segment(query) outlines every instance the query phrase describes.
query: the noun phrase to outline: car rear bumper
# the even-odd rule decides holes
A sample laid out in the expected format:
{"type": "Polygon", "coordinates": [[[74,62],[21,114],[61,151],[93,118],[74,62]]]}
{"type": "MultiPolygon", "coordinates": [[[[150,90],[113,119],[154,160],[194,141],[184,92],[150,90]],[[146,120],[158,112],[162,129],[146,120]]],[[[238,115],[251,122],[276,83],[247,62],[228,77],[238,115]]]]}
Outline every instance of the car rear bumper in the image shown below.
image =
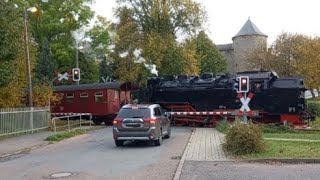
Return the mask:
{"type": "Polygon", "coordinates": [[[139,132],[135,131],[134,132],[128,131],[119,131],[115,126],[113,129],[113,136],[115,140],[154,140],[159,138],[156,131],[156,127],[152,127],[147,131],[143,132],[139,132]]]}

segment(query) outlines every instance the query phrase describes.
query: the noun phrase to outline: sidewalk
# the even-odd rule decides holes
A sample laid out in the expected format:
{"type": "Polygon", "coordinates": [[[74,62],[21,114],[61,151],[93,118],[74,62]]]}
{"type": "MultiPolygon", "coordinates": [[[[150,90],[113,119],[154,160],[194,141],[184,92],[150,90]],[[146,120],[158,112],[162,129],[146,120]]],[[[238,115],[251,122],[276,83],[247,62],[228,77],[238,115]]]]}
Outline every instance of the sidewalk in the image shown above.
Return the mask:
{"type": "Polygon", "coordinates": [[[42,146],[49,144],[49,142],[44,140],[47,138],[47,137],[54,134],[54,132],[48,131],[43,131],[32,134],[23,135],[12,137],[11,137],[4,139],[0,139],[0,158],[5,157],[11,154],[18,153],[21,151],[32,149],[37,147],[42,146]]]}
{"type": "MultiPolygon", "coordinates": [[[[0,159],[14,154],[18,154],[24,151],[32,150],[32,149],[36,148],[50,144],[50,142],[44,140],[49,136],[55,134],[53,131],[41,131],[33,134],[19,135],[19,136],[4,138],[5,139],[0,139],[0,159]]],[[[81,128],[88,130],[93,130],[106,127],[103,125],[101,126],[84,126],[81,128]]],[[[60,131],[56,133],[63,133],[68,131],[60,131]]]]}
{"type": "Polygon", "coordinates": [[[225,153],[222,148],[222,143],[224,139],[224,134],[217,131],[216,129],[212,128],[196,128],[193,132],[187,145],[181,159],[175,174],[173,180],[179,180],[180,178],[184,162],[187,161],[215,162],[219,162],[232,161],[225,153]]]}

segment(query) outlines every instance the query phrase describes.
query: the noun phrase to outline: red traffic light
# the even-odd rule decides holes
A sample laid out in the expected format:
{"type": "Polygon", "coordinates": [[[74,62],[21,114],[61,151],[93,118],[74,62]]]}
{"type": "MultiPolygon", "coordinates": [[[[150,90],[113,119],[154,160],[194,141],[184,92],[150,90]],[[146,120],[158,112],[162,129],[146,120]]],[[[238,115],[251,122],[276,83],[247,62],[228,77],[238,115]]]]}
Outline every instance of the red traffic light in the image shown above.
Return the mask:
{"type": "Polygon", "coordinates": [[[78,68],[74,68],[73,67],[72,72],[73,81],[80,81],[80,69],[78,68]]]}
{"type": "Polygon", "coordinates": [[[239,92],[248,92],[249,90],[249,77],[247,76],[240,76],[240,80],[241,84],[240,85],[239,92]]]}

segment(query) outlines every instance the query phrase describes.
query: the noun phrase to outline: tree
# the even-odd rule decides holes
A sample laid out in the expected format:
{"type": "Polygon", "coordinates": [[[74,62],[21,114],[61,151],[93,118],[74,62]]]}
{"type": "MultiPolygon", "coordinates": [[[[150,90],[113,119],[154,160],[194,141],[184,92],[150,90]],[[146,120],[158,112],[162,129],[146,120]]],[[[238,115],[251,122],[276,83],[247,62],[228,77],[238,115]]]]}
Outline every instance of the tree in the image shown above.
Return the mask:
{"type": "Polygon", "coordinates": [[[139,38],[140,34],[138,30],[138,26],[132,17],[132,10],[125,7],[118,11],[118,17],[120,18],[119,23],[115,25],[115,29],[117,36],[115,40],[115,46],[114,51],[109,54],[113,60],[114,66],[114,72],[115,78],[120,80],[137,82],[138,79],[146,68],[139,62],[139,58],[136,53],[139,49],[140,40],[139,38]]]}
{"type": "MultiPolygon", "coordinates": [[[[199,60],[184,49],[188,48],[192,50],[191,46],[178,42],[177,39],[179,37],[185,40],[198,32],[202,27],[203,22],[206,20],[206,14],[200,5],[200,4],[191,0],[118,0],[119,7],[118,12],[125,7],[131,11],[131,16],[137,27],[136,29],[139,33],[138,39],[135,41],[139,41],[138,48],[141,49],[141,53],[147,64],[155,64],[161,75],[162,74],[170,74],[195,73],[199,67],[196,66],[200,63],[194,62],[199,60]],[[194,67],[190,67],[193,65],[197,65],[194,67]],[[189,59],[180,58],[185,57],[189,59]]],[[[122,15],[119,12],[118,15],[122,15]]]]}
{"type": "Polygon", "coordinates": [[[212,42],[204,31],[201,31],[194,40],[196,44],[196,51],[200,61],[200,65],[201,73],[210,72],[214,73],[225,72],[227,67],[226,59],[222,56],[218,49],[213,42],[212,42]]]}
{"type": "Polygon", "coordinates": [[[191,0],[117,0],[120,6],[126,6],[133,11],[133,16],[139,27],[143,32],[147,34],[153,32],[165,35],[169,34],[173,35],[177,38],[178,33],[187,33],[197,32],[202,26],[202,25],[206,19],[206,13],[199,3],[191,0]]]}
{"type": "Polygon", "coordinates": [[[297,74],[294,69],[294,63],[300,59],[298,59],[299,55],[297,48],[301,45],[305,38],[303,35],[298,34],[282,33],[277,37],[276,41],[272,44],[271,48],[267,49],[262,47],[260,49],[259,47],[248,56],[249,61],[251,65],[251,68],[256,69],[274,70],[281,76],[292,76],[297,74]]]}
{"type": "Polygon", "coordinates": [[[109,32],[111,29],[111,25],[109,21],[105,18],[101,16],[98,16],[93,28],[91,28],[87,34],[88,36],[91,40],[91,43],[90,41],[92,52],[90,53],[91,58],[95,59],[99,61],[100,61],[99,66],[100,81],[106,80],[106,78],[113,78],[112,69],[112,65],[111,58],[107,57],[110,53],[110,46],[112,45],[112,41],[109,32]]]}
{"type": "Polygon", "coordinates": [[[37,7],[38,11],[33,15],[29,16],[31,27],[31,31],[35,41],[39,47],[38,65],[36,69],[38,79],[49,78],[48,75],[55,70],[63,72],[74,67],[75,61],[75,52],[74,39],[71,32],[76,30],[88,24],[93,16],[93,13],[89,5],[93,0],[71,0],[67,1],[63,0],[55,0],[46,2],[39,1],[31,3],[37,7]],[[48,67],[39,65],[41,64],[46,64],[50,62],[48,67]]]}
{"type": "MultiPolygon", "coordinates": [[[[320,66],[319,47],[320,49],[320,38],[318,37],[313,38],[311,37],[303,36],[300,41],[296,51],[297,60],[293,63],[293,70],[299,75],[303,76],[305,81],[305,85],[310,89],[316,89],[318,90],[320,86],[320,71],[318,67],[320,66]]],[[[314,94],[312,94],[313,96],[314,98],[314,94]]],[[[310,92],[313,93],[313,91],[310,92]]]]}
{"type": "Polygon", "coordinates": [[[13,80],[16,68],[16,63],[20,55],[23,59],[23,34],[20,29],[23,29],[22,13],[15,6],[15,1],[0,1],[0,59],[0,87],[6,87],[13,80]]]}

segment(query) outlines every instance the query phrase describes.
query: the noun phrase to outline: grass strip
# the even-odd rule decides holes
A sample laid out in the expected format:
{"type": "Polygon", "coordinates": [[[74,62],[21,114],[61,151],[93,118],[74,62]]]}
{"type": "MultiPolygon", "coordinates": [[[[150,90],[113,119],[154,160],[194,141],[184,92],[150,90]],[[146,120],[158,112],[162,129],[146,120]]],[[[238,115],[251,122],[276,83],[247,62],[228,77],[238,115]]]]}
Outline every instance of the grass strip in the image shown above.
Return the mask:
{"type": "Polygon", "coordinates": [[[264,133],[263,136],[265,138],[275,138],[292,139],[303,139],[316,140],[320,140],[320,133],[264,133]]]}
{"type": "Polygon", "coordinates": [[[55,134],[50,136],[45,139],[47,141],[54,141],[56,142],[69,138],[79,135],[87,133],[86,132],[86,131],[82,129],[77,129],[75,130],[74,130],[70,132],[55,134]]]}
{"type": "Polygon", "coordinates": [[[320,142],[299,142],[283,141],[279,141],[265,140],[266,145],[266,149],[264,152],[260,153],[256,153],[247,155],[239,156],[239,158],[248,159],[269,158],[320,158],[320,142]]]}

